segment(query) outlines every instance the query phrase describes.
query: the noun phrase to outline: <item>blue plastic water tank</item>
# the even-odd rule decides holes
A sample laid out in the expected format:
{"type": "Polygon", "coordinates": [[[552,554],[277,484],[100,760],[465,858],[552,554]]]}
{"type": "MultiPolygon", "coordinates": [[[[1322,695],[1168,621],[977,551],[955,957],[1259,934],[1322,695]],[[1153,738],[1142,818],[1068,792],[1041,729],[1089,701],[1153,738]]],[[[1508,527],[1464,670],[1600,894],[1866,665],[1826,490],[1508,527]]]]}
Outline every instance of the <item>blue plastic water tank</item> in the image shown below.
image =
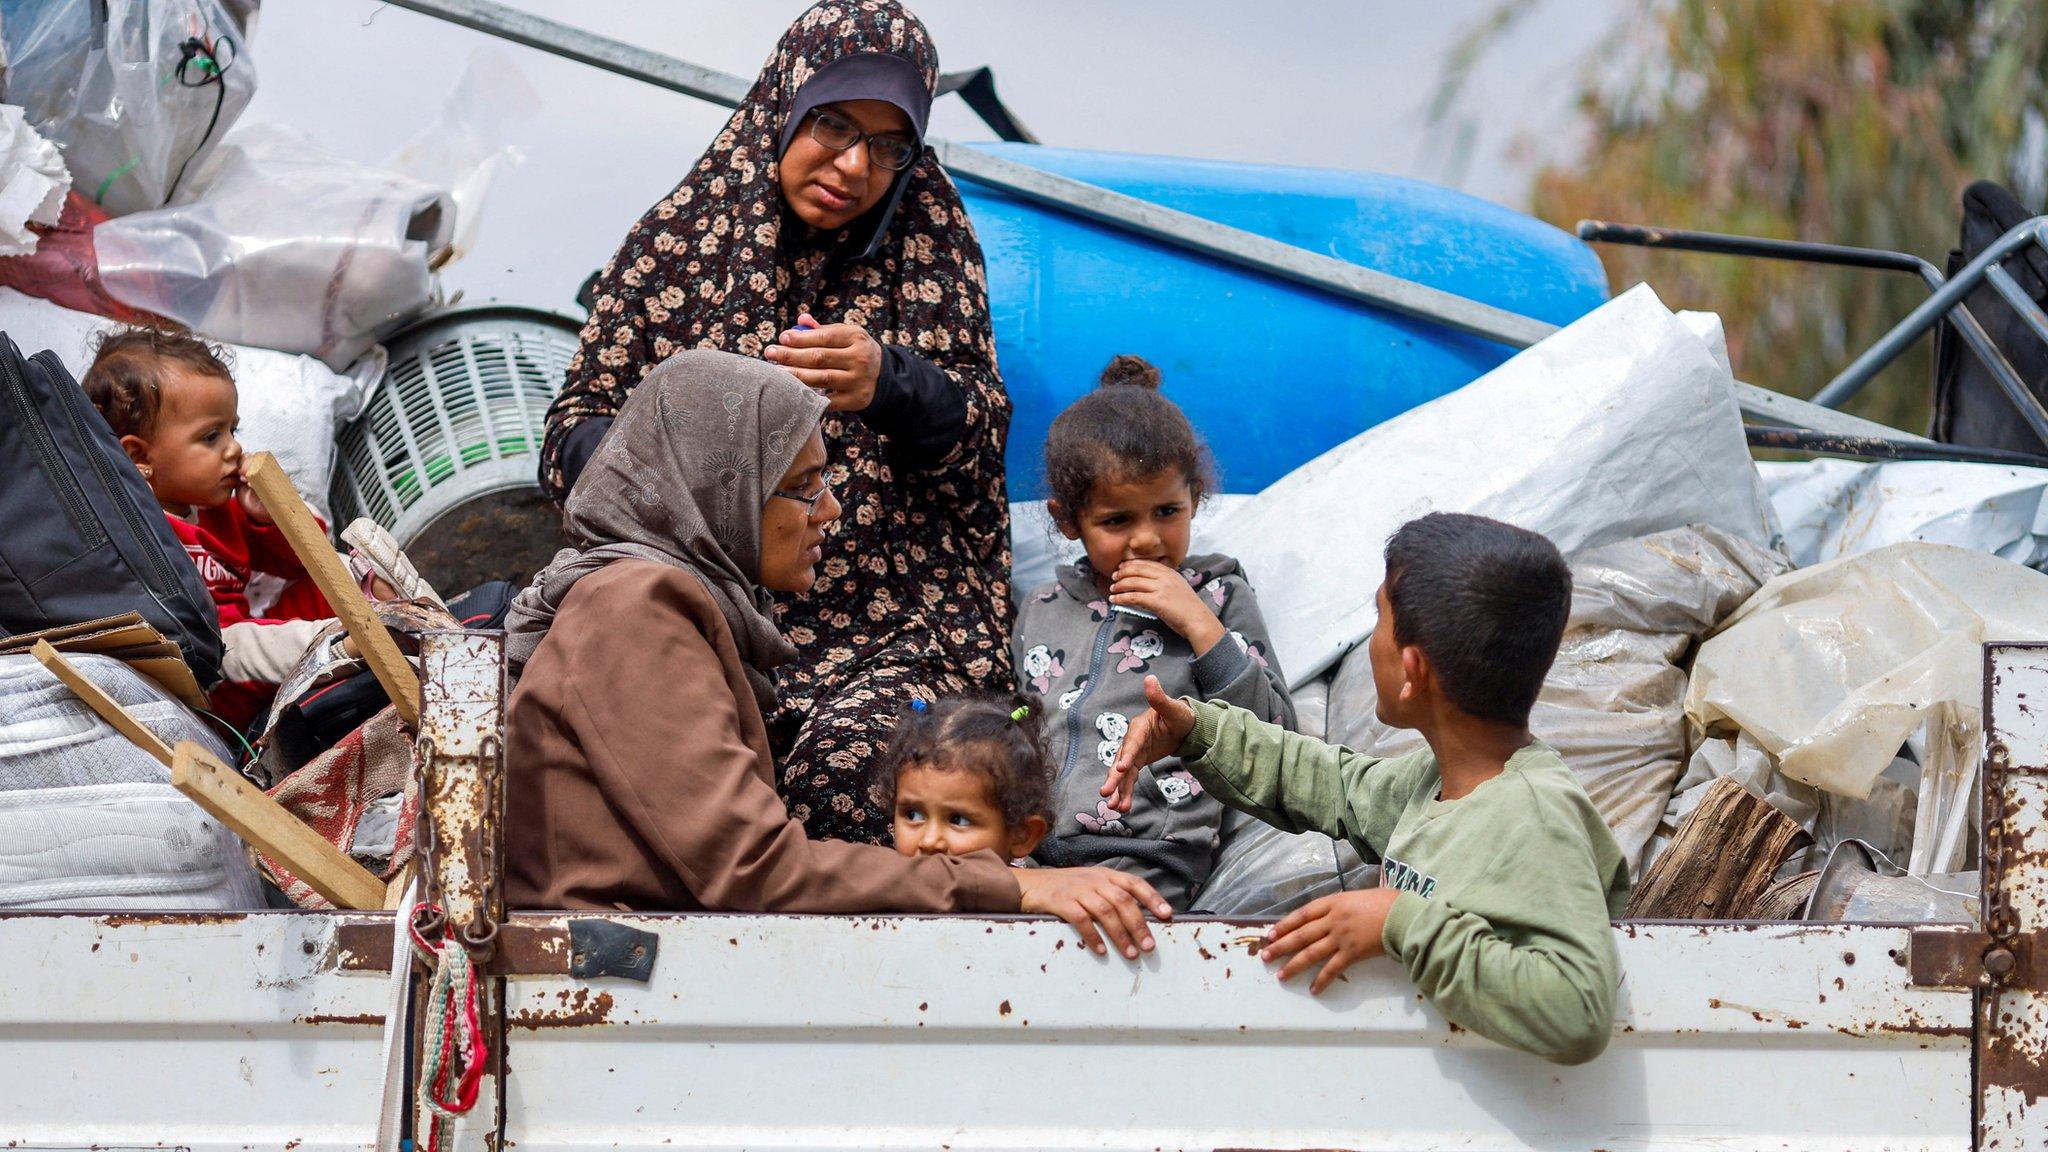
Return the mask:
{"type": "MultiPolygon", "coordinates": [[[[1000,366],[1015,408],[1007,460],[1013,501],[1044,497],[1042,448],[1052,418],[1092,385],[1112,355],[1134,352],[1161,367],[1166,390],[1209,440],[1226,491],[1254,492],[1355,433],[1469,382],[1513,354],[1504,346],[1327,295],[1033,205],[963,179],[958,181],[986,257],[1000,366]]],[[[1608,293],[1599,261],[1588,247],[1567,233],[1492,203],[1423,182],[1376,174],[1059,149],[1017,144],[987,144],[992,153],[1553,323],[1565,324],[1604,302],[1608,293]]]]}

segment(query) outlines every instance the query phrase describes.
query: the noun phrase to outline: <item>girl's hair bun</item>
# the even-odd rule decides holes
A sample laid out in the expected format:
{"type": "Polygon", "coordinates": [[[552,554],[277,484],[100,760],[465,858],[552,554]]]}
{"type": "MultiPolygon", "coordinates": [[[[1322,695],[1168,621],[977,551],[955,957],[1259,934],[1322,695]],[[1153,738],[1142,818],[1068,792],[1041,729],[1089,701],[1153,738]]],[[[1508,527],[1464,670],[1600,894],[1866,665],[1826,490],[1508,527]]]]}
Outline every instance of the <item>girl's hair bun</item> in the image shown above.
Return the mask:
{"type": "Polygon", "coordinates": [[[1162,377],[1159,369],[1148,361],[1139,356],[1123,354],[1114,357],[1099,375],[1099,387],[1132,386],[1158,392],[1162,385],[1162,377]]]}

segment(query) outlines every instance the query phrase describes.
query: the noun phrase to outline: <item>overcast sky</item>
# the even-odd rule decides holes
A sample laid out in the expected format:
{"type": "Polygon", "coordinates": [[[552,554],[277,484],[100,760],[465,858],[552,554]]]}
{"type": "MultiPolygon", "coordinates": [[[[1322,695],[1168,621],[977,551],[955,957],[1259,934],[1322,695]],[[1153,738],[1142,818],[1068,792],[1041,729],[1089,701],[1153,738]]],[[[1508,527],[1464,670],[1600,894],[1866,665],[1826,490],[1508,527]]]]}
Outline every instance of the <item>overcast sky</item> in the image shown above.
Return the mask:
{"type": "MultiPolygon", "coordinates": [[[[1520,208],[1536,161],[1572,144],[1570,111],[1578,79],[1609,27],[1617,1],[1545,0],[1484,58],[1458,112],[1473,137],[1468,161],[1456,163],[1452,127],[1431,125],[1427,110],[1448,51],[1502,0],[1182,0],[922,0],[913,5],[934,35],[946,71],[991,65],[1006,103],[1046,144],[1376,171],[1433,179],[1520,208]]],[[[502,44],[505,58],[542,94],[541,110],[509,130],[525,161],[499,178],[484,209],[476,250],[445,277],[471,301],[491,298],[566,310],[581,279],[608,257],[633,221],[679,179],[726,117],[725,110],[527,49],[502,44]]],[[[495,40],[374,0],[294,0],[266,4],[252,42],[260,89],[244,120],[285,122],[346,157],[381,161],[432,119],[474,50],[495,40]]],[[[513,0],[520,8],[725,71],[753,77],[784,27],[806,5],[774,0],[513,0]]],[[[949,97],[934,110],[933,133],[960,140],[990,136],[965,107],[949,97]]]]}

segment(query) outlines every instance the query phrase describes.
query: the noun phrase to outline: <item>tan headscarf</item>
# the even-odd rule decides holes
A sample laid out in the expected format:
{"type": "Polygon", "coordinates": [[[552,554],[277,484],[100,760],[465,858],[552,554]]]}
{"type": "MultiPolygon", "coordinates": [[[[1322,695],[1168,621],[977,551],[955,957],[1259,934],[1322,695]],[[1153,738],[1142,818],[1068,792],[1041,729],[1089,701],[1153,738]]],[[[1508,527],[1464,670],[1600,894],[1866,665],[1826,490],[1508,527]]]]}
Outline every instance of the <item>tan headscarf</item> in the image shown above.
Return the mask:
{"type": "Polygon", "coordinates": [[[565,504],[565,528],[574,547],[563,550],[514,601],[507,618],[508,654],[515,676],[538,647],[573,582],[620,558],[648,559],[684,568],[702,580],[726,618],[764,713],[775,701],[769,671],[795,657],[795,650],[774,628],[768,594],[758,584],[762,512],[771,493],[821,421],[826,400],[783,369],[755,359],[710,349],[676,353],[649,371],[627,402],[565,504]]]}

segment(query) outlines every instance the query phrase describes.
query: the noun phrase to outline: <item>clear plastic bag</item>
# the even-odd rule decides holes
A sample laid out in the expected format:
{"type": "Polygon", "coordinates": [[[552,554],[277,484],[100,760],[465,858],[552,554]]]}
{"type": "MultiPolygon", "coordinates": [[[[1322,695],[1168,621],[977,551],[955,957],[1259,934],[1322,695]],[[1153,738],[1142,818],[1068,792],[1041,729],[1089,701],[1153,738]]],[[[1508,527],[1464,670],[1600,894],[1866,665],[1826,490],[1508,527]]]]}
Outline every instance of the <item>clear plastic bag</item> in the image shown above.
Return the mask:
{"type": "Polygon", "coordinates": [[[1689,722],[1710,738],[1743,733],[1773,758],[1785,777],[1846,798],[1865,799],[1910,737],[1921,770],[1909,871],[1915,875],[1957,870],[1967,856],[1981,747],[1982,643],[1995,640],[2048,640],[2048,576],[1988,554],[1942,544],[1903,543],[1786,574],[1766,585],[1700,648],[1685,703],[1689,722]]]}
{"type": "Polygon", "coordinates": [[[214,339],[314,356],[339,371],[364,354],[383,334],[428,308],[437,296],[431,265],[453,236],[454,206],[446,192],[405,175],[349,162],[280,126],[256,125],[243,128],[214,152],[177,205],[114,219],[95,231],[101,277],[109,294],[130,306],[170,317],[214,339]]]}
{"type": "Polygon", "coordinates": [[[8,63],[5,99],[24,108],[33,127],[63,148],[76,189],[117,215],[158,207],[170,200],[182,177],[189,178],[249,103],[258,81],[240,16],[218,0],[37,0],[6,5],[1,29],[8,63]]]}

